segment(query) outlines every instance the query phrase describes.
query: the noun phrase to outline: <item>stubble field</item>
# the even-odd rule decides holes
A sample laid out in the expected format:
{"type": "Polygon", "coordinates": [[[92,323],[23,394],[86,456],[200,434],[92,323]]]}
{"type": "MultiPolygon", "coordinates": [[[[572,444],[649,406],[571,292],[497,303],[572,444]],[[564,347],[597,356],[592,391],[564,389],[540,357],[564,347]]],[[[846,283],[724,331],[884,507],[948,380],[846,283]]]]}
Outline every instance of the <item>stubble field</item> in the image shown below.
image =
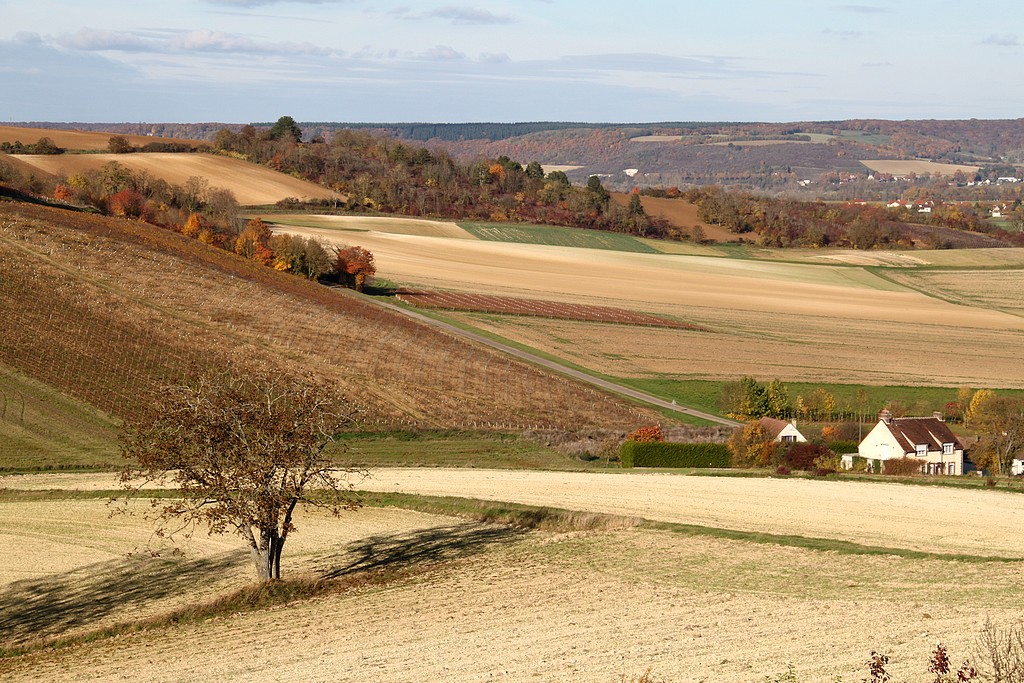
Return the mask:
{"type": "MultiPolygon", "coordinates": [[[[423,236],[366,232],[354,239],[329,230],[281,228],[291,232],[362,245],[375,253],[379,275],[404,285],[624,308],[652,314],[667,314],[712,330],[708,333],[635,328],[627,331],[612,325],[459,314],[462,321],[605,373],[618,376],[673,375],[696,379],[732,379],[750,375],[794,381],[1024,388],[1024,366],[1017,361],[1017,349],[1024,347],[1024,320],[981,296],[953,304],[909,280],[894,283],[891,269],[884,278],[867,267],[682,255],[630,253],[538,245],[432,238],[423,236]]],[[[973,288],[999,290],[999,281],[1013,271],[993,270],[970,279],[973,288]]],[[[944,278],[947,271],[921,271],[923,278],[944,278]]],[[[899,277],[917,277],[918,272],[900,268],[899,277]]],[[[925,262],[939,252],[928,252],[913,257],[925,262]]],[[[1018,253],[1001,259],[1018,259],[1018,253]]]]}
{"type": "Polygon", "coordinates": [[[101,169],[104,164],[114,161],[136,172],[144,171],[169,183],[183,185],[192,175],[210,179],[210,185],[231,191],[241,205],[259,205],[272,204],[290,197],[305,199],[332,199],[337,195],[324,187],[277,172],[265,167],[231,158],[206,154],[164,153],[134,153],[129,154],[33,155],[18,155],[14,157],[42,171],[56,175],[65,175],[101,169]]]}
{"type": "MultiPolygon", "coordinates": [[[[337,575],[378,565],[419,567],[419,572],[401,579],[262,611],[238,613],[0,661],[0,675],[11,681],[43,680],[266,681],[282,680],[467,681],[620,681],[650,670],[657,680],[757,681],[794,663],[803,680],[859,679],[872,649],[892,655],[891,671],[901,680],[919,680],[935,640],[946,642],[955,661],[972,654],[974,639],[986,618],[1002,624],[1019,617],[1024,594],[1017,586],[1020,561],[956,561],[940,555],[906,556],[903,549],[1023,558],[1013,540],[1020,494],[986,490],[962,491],[866,483],[706,478],[659,475],[380,469],[362,488],[472,496],[775,534],[800,534],[894,548],[889,554],[845,554],[836,550],[811,550],[782,538],[775,544],[633,527],[583,532],[526,531],[401,510],[368,508],[338,520],[303,513],[285,559],[285,571],[311,576],[337,575]],[[971,509],[971,515],[949,515],[950,510],[971,509]]],[[[244,582],[248,562],[231,537],[201,540],[188,547],[185,576],[170,593],[157,590],[169,573],[156,567],[129,575],[117,548],[144,540],[146,526],[133,518],[106,519],[103,501],[37,501],[0,504],[0,533],[12,534],[11,543],[42,542],[53,549],[20,574],[8,555],[0,568],[0,603],[12,608],[34,588],[32,602],[0,612],[8,644],[43,615],[71,631],[143,615],[244,582]],[[54,514],[69,505],[88,534],[54,514]],[[108,608],[82,612],[97,600],[108,608]]],[[[37,475],[4,481],[15,488],[108,487],[111,475],[37,475]]]]}

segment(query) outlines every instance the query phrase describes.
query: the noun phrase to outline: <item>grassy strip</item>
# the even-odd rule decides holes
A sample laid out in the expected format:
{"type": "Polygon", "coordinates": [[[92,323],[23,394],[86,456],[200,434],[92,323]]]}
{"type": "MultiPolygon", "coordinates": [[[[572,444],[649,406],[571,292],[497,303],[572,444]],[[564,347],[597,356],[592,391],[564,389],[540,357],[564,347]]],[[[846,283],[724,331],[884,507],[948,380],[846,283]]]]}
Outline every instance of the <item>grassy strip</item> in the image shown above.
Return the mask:
{"type": "Polygon", "coordinates": [[[272,581],[253,584],[218,597],[208,602],[179,608],[160,615],[121,623],[71,636],[62,636],[32,641],[17,646],[0,648],[0,659],[19,657],[43,650],[61,649],[89,643],[109,638],[176,626],[199,623],[210,619],[263,610],[323,596],[362,588],[382,586],[405,580],[438,568],[434,565],[392,570],[377,570],[356,572],[337,579],[305,578],[272,581]]]}
{"type": "Polygon", "coordinates": [[[875,555],[895,556],[905,559],[951,561],[969,563],[1024,562],[1024,558],[931,552],[890,547],[866,545],[844,540],[793,535],[743,531],[678,523],[660,522],[645,520],[638,528],[660,530],[690,536],[699,536],[769,545],[791,547],[821,552],[833,552],[844,555],[870,556],[875,555]]]}
{"type": "Polygon", "coordinates": [[[629,235],[618,233],[581,228],[572,228],[560,226],[513,223],[494,223],[467,221],[458,221],[457,225],[479,239],[487,241],[574,247],[638,253],[661,254],[659,250],[629,235]]]}

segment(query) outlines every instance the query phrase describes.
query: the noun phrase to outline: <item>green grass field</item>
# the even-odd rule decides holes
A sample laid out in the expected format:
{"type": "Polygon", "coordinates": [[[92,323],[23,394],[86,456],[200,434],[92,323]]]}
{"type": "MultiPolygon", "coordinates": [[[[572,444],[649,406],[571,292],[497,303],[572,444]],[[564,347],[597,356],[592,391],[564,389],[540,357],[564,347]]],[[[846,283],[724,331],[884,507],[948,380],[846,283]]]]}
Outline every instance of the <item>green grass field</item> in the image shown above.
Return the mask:
{"type": "Polygon", "coordinates": [[[113,419],[88,405],[66,396],[43,384],[30,379],[0,364],[0,470],[27,470],[45,468],[111,467],[120,466],[121,460],[116,441],[117,425],[113,419]]]}
{"type": "MultiPolygon", "coordinates": [[[[821,384],[794,382],[786,382],[791,403],[795,403],[797,396],[807,396],[816,389],[821,388],[835,396],[837,410],[849,410],[856,413],[862,404],[858,394],[863,391],[863,402],[869,422],[874,422],[874,408],[891,403],[904,409],[908,416],[929,416],[935,411],[942,411],[946,403],[957,399],[957,387],[879,386],[844,384],[821,384]]],[[[660,378],[628,378],[616,377],[615,381],[669,400],[715,414],[720,414],[719,402],[725,382],[719,381],[676,379],[666,377],[660,378]]],[[[1024,390],[999,389],[997,393],[1024,396],[1024,390]]],[[[758,377],[758,381],[765,383],[771,381],[771,377],[758,377]]]]}
{"type": "Polygon", "coordinates": [[[567,457],[537,442],[511,434],[480,432],[460,432],[454,431],[430,432],[398,431],[400,432],[358,433],[344,435],[328,448],[327,455],[338,462],[363,467],[410,466],[463,467],[513,469],[590,469],[598,465],[567,457]]]}
{"type": "Polygon", "coordinates": [[[573,247],[642,253],[661,253],[658,249],[628,235],[594,230],[553,226],[472,222],[459,222],[458,225],[479,239],[489,241],[573,247]]]}

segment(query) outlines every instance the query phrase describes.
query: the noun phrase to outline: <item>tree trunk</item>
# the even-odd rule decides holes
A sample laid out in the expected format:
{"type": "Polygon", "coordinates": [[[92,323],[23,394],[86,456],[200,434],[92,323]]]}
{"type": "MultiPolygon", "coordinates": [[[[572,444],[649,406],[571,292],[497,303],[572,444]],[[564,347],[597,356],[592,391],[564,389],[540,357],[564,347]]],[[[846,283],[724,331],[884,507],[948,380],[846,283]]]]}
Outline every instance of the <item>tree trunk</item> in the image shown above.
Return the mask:
{"type": "Polygon", "coordinates": [[[282,544],[276,528],[270,529],[261,529],[259,541],[250,549],[255,566],[257,576],[260,581],[267,581],[280,578],[280,554],[282,544]]]}

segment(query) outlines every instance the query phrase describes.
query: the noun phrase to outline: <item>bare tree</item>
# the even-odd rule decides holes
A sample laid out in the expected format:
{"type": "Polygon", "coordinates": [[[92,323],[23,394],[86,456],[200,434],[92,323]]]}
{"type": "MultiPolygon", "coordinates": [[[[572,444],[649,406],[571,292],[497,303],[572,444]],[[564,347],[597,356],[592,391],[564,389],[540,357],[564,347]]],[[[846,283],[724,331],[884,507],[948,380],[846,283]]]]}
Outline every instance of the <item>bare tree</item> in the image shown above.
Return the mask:
{"type": "Polygon", "coordinates": [[[356,471],[335,466],[323,454],[333,435],[354,425],[356,410],[326,386],[309,379],[282,378],[264,370],[244,375],[236,373],[204,374],[189,383],[167,386],[157,392],[144,416],[126,423],[121,432],[122,453],[133,463],[122,473],[122,485],[130,495],[151,482],[176,487],[179,497],[152,501],[161,536],[205,525],[211,533],[238,532],[249,547],[259,580],[279,579],[281,553],[290,532],[295,530],[293,515],[299,502],[325,508],[336,514],[359,506],[347,478],[356,471]]]}

